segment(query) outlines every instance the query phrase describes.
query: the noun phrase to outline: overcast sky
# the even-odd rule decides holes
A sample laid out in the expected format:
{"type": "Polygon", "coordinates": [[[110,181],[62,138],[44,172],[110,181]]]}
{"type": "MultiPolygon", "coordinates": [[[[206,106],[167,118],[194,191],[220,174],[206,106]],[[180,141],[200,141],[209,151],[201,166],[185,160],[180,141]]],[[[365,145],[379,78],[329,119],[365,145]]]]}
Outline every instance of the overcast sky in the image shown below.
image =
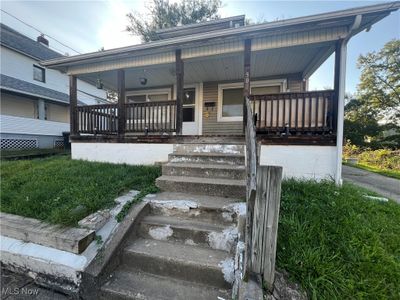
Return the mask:
{"type": "MultiPolygon", "coordinates": [[[[146,1],[113,0],[61,1],[56,0],[50,1],[31,1],[1,0],[1,22],[6,24],[34,39],[38,36],[39,32],[6,14],[5,11],[36,28],[41,32],[69,46],[78,52],[83,53],[96,51],[103,47],[108,49],[140,43],[140,38],[128,34],[125,30],[127,24],[126,13],[134,9],[146,14],[146,1]]],[[[244,14],[253,21],[284,19],[379,3],[385,1],[263,1],[225,0],[219,13],[223,17],[244,14]]],[[[356,91],[360,73],[356,66],[356,62],[359,55],[378,50],[387,42],[395,38],[400,39],[400,13],[397,11],[373,26],[370,32],[363,32],[350,40],[348,47],[347,75],[346,90],[352,93],[356,91]]],[[[310,83],[310,89],[319,89],[333,86],[333,56],[312,76],[310,83]]],[[[63,53],[76,54],[73,50],[69,49],[49,38],[51,47],[63,53]]]]}

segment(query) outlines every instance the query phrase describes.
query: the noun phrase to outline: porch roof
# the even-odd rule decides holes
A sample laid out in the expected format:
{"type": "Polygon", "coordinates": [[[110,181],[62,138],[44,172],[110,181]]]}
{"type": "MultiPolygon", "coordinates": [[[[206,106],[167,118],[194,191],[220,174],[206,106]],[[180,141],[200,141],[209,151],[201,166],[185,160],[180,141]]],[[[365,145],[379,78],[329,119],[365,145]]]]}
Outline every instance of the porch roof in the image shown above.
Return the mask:
{"type": "Polygon", "coordinates": [[[400,7],[400,1],[393,2],[297,18],[213,31],[205,33],[200,33],[98,52],[48,60],[40,63],[47,67],[60,70],[83,78],[87,77],[96,78],[100,74],[105,86],[109,88],[116,88],[116,70],[124,68],[127,72],[126,79],[128,88],[140,88],[137,78],[142,76],[144,68],[150,85],[153,80],[154,85],[166,85],[174,83],[175,49],[182,49],[182,58],[185,62],[185,83],[189,83],[197,81],[216,81],[242,79],[244,39],[252,38],[252,69],[251,77],[263,77],[293,74],[300,78],[308,78],[334,51],[334,45],[338,39],[348,38],[366,29],[400,7]],[[358,28],[353,28],[358,16],[358,28]]]}

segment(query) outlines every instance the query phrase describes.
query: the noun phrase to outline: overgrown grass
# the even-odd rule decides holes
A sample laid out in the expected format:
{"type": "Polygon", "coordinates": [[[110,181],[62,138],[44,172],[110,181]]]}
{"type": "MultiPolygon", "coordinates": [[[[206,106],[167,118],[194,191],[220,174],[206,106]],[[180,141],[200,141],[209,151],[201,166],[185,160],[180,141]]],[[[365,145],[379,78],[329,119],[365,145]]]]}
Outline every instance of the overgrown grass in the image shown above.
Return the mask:
{"type": "Polygon", "coordinates": [[[42,159],[1,162],[1,196],[0,211],[30,217],[53,223],[68,225],[76,225],[79,220],[97,210],[113,206],[115,197],[131,189],[143,190],[153,186],[156,178],[160,175],[160,167],[117,165],[73,160],[61,156],[42,159]]]}
{"type": "Polygon", "coordinates": [[[350,184],[345,184],[340,189],[330,182],[317,183],[312,181],[304,182],[291,180],[283,183],[278,239],[277,262],[278,268],[287,270],[294,280],[300,283],[307,292],[311,299],[400,299],[400,205],[393,202],[380,202],[368,200],[362,196],[367,192],[350,184]]]}

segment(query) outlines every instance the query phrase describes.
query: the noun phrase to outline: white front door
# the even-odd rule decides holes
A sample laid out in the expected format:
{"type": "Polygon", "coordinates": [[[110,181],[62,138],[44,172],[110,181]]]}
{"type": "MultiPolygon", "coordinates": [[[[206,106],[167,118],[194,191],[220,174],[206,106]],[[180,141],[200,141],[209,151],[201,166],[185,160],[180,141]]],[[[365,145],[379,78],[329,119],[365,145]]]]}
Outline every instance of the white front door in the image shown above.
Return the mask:
{"type": "Polygon", "coordinates": [[[200,112],[199,93],[200,93],[198,85],[193,85],[189,86],[185,86],[184,90],[183,105],[183,120],[182,135],[200,135],[199,122],[201,117],[200,112]]]}

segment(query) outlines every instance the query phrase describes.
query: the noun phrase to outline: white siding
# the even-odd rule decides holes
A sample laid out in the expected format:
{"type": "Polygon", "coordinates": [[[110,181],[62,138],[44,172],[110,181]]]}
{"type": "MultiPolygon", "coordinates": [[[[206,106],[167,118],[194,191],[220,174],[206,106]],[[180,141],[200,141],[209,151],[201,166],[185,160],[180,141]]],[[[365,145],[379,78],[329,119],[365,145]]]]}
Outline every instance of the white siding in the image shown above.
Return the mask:
{"type": "Polygon", "coordinates": [[[26,134],[38,135],[61,136],[63,131],[69,131],[70,127],[68,123],[57,122],[51,121],[20,117],[4,115],[0,115],[0,133],[26,134]]]}
{"type": "MultiPolygon", "coordinates": [[[[39,61],[4,47],[1,47],[1,74],[16,78],[40,86],[58,91],[69,95],[69,76],[56,70],[46,69],[46,79],[44,83],[33,79],[33,65],[39,65],[39,61]]],[[[78,79],[78,90],[80,90],[95,96],[105,99],[106,95],[105,91],[98,89],[94,86],[78,79]]],[[[79,100],[88,104],[93,104],[94,98],[78,91],[79,100]]]]}

